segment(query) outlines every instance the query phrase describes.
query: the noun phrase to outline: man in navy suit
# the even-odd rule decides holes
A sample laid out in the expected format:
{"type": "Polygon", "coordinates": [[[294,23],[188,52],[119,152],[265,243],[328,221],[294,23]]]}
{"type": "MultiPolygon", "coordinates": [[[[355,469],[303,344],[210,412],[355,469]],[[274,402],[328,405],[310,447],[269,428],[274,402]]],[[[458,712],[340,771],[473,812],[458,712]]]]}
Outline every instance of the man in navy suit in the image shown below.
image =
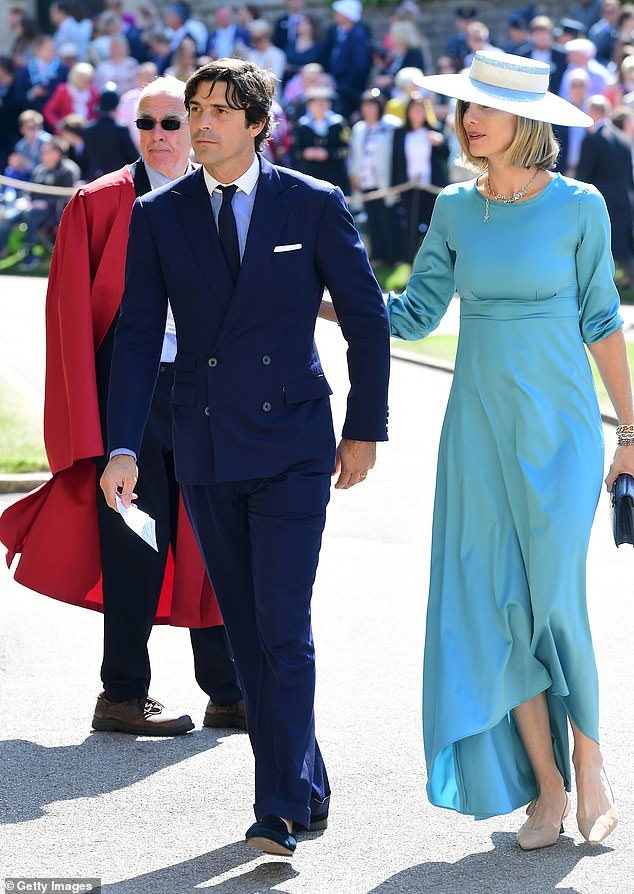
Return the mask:
{"type": "Polygon", "coordinates": [[[125,286],[112,363],[108,423],[111,459],[101,481],[107,501],[114,509],[116,491],[129,506],[137,476],[136,459],[157,373],[169,295],[179,341],[172,395],[176,476],[222,612],[243,688],[248,730],[255,755],[255,823],[247,831],[247,844],[264,852],[292,856],[298,829],[326,827],[331,789],[314,731],[314,652],[310,620],[310,603],[333,471],[339,472],[336,487],[345,490],[363,481],[375,462],[375,441],[387,440],[388,322],[382,296],[339,188],[307,176],[272,166],[259,153],[271,133],[274,81],[269,72],[241,59],[222,59],[204,66],[187,81],[186,96],[193,146],[202,168],[136,201],[131,222],[125,286]],[[330,391],[314,342],[314,329],[324,288],[330,292],[348,349],[350,388],[342,439],[336,449],[329,400],[330,391]]]}

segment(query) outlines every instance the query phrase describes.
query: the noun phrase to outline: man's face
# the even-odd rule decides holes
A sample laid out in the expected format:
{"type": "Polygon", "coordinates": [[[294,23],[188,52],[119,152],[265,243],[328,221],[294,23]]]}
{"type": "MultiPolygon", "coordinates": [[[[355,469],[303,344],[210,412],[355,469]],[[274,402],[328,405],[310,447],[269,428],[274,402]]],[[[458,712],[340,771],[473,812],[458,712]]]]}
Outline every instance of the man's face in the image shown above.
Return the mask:
{"type": "Polygon", "coordinates": [[[550,49],[552,45],[552,35],[549,29],[545,28],[535,28],[530,35],[531,40],[535,48],[542,50],[550,49]]]}
{"type": "Polygon", "coordinates": [[[252,161],[254,149],[254,140],[264,126],[264,122],[252,125],[247,125],[244,109],[232,109],[226,102],[226,81],[217,81],[209,94],[210,81],[201,81],[189,107],[191,140],[197,160],[205,166],[210,173],[222,182],[228,182],[245,172],[252,161]],[[226,178],[220,178],[221,172],[226,178]]]}
{"type": "Polygon", "coordinates": [[[50,9],[49,17],[51,22],[55,25],[59,25],[63,21],[63,17],[58,8],[56,4],[53,4],[50,9]]]}
{"type": "Polygon", "coordinates": [[[60,164],[62,156],[58,148],[45,143],[42,148],[41,155],[41,160],[44,166],[49,170],[53,170],[60,164]]]}
{"type": "Polygon", "coordinates": [[[140,149],[144,162],[164,175],[173,179],[183,174],[187,167],[190,150],[190,138],[186,120],[184,102],[179,98],[163,93],[142,98],[137,117],[154,119],[154,127],[150,130],[139,130],[140,149]],[[167,118],[181,121],[181,126],[177,131],[164,130],[160,122],[167,118]]]}
{"type": "Polygon", "coordinates": [[[47,62],[51,62],[55,55],[55,47],[54,42],[50,39],[48,39],[43,41],[36,51],[36,55],[43,61],[47,62]]]}
{"type": "Polygon", "coordinates": [[[227,28],[232,22],[232,10],[228,7],[220,7],[216,13],[215,19],[217,27],[222,28],[227,28]]]}

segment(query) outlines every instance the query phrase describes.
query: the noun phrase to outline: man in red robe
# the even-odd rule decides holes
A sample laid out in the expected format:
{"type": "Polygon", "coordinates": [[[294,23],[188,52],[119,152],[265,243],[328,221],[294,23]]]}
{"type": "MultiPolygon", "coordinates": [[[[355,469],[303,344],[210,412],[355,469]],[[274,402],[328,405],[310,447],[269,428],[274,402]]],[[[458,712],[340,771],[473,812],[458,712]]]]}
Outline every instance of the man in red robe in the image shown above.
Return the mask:
{"type": "Polygon", "coordinates": [[[92,724],[94,729],[145,735],[176,735],[194,728],[190,716],[170,712],[148,695],[150,668],[147,644],[154,621],[190,627],[197,682],[210,696],[204,719],[205,726],[245,728],[243,703],[217,605],[179,495],[172,459],[170,398],[176,345],[173,320],[168,320],[159,374],[142,448],[145,474],[137,489],[139,507],[156,520],[157,552],[147,545],[108,509],[97,483],[105,464],[105,413],[114,332],[123,289],[129,218],[136,197],[170,182],[189,170],[190,137],[185,121],[184,84],[173,78],[161,78],[144,89],[138,101],[141,159],[80,189],[63,214],[52,262],[46,303],[47,349],[44,436],[52,477],[46,485],[7,509],[0,519],[0,538],[8,548],[8,565],[18,551],[21,555],[14,578],[25,586],[64,601],[104,612],[104,652],[101,674],[105,691],[99,695],[92,724]]]}

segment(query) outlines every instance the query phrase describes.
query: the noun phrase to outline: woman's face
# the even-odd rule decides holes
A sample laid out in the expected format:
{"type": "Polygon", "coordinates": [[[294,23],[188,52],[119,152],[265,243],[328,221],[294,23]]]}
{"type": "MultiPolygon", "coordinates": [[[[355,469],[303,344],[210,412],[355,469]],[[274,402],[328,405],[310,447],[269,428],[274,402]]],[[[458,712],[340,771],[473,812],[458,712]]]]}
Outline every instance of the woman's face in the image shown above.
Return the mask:
{"type": "Polygon", "coordinates": [[[469,151],[473,156],[490,158],[495,156],[504,154],[510,146],[515,136],[517,124],[517,116],[510,113],[473,103],[468,103],[463,116],[463,124],[468,140],[469,151]]]}
{"type": "Polygon", "coordinates": [[[426,123],[426,114],[424,106],[419,102],[414,102],[409,106],[407,114],[408,121],[412,129],[421,129],[426,123]]]}
{"type": "Polygon", "coordinates": [[[375,124],[379,121],[381,116],[379,107],[375,101],[362,101],[360,109],[362,117],[366,123],[375,124]]]}
{"type": "Polygon", "coordinates": [[[306,39],[313,39],[313,25],[310,19],[306,16],[302,16],[299,20],[296,28],[297,34],[306,39]]]}

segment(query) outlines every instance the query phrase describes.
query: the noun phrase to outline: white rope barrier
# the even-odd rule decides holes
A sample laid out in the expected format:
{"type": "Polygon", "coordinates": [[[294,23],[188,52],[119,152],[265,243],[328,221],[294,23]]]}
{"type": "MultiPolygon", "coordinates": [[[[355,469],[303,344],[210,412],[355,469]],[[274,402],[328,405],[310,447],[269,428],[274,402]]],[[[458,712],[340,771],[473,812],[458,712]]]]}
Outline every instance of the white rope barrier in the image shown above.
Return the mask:
{"type": "MultiPolygon", "coordinates": [[[[441,188],[426,184],[422,184],[418,181],[413,180],[385,189],[379,189],[364,193],[357,193],[351,196],[346,196],[347,202],[360,203],[394,196],[413,189],[417,189],[435,194],[440,192],[441,188]]],[[[78,189],[82,188],[83,184],[73,187],[57,187],[20,180],[2,175],[0,175],[0,185],[12,187],[19,191],[29,192],[39,194],[48,194],[56,196],[72,197],[78,189]]]]}

